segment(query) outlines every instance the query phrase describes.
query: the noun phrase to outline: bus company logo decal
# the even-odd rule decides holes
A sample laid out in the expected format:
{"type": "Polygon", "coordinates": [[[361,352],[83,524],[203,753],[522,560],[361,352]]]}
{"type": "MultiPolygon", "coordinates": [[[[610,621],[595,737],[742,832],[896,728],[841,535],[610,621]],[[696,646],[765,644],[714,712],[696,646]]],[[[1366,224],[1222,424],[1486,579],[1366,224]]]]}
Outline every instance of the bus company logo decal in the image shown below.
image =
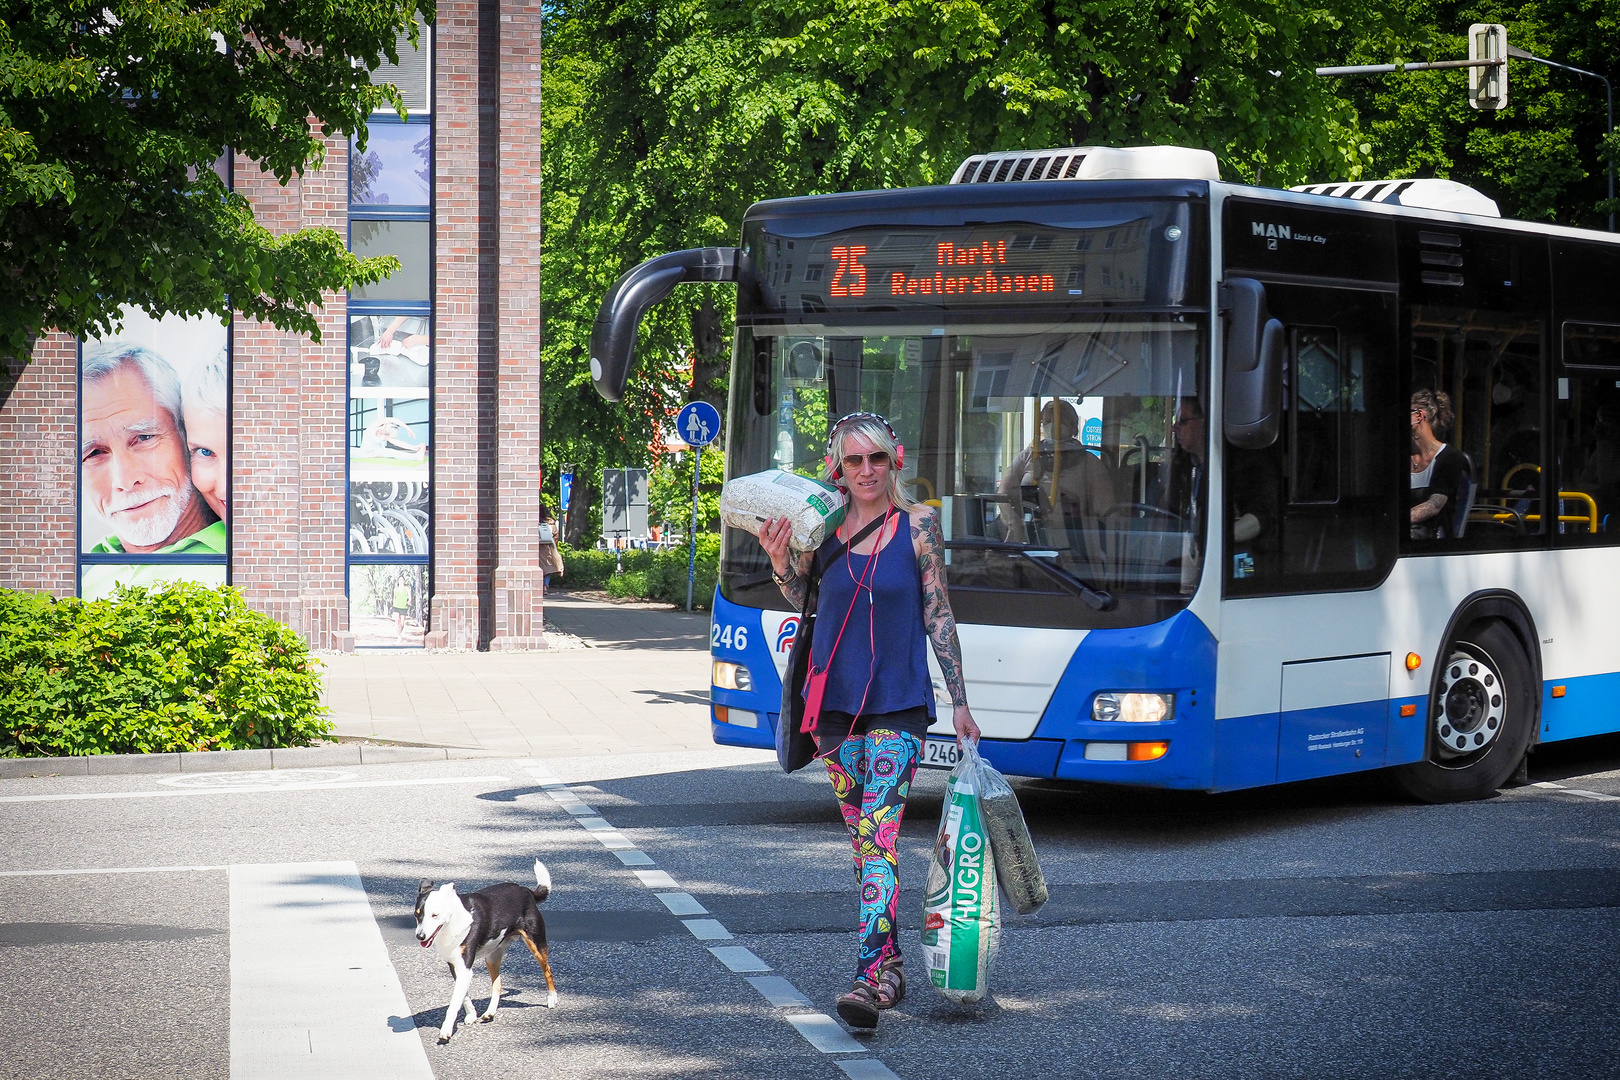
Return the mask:
{"type": "Polygon", "coordinates": [[[1327,243],[1327,238],[1319,234],[1295,232],[1291,225],[1251,221],[1251,236],[1266,238],[1266,246],[1268,250],[1279,250],[1279,241],[1286,240],[1296,242],[1323,244],[1327,243]]]}
{"type": "Polygon", "coordinates": [[[778,653],[785,653],[791,649],[796,637],[800,621],[798,616],[789,616],[782,621],[778,629],[775,640],[775,648],[778,653]]]}
{"type": "Polygon", "coordinates": [[[1315,751],[1360,746],[1364,744],[1365,727],[1354,728],[1307,735],[1307,751],[1315,751]]]}

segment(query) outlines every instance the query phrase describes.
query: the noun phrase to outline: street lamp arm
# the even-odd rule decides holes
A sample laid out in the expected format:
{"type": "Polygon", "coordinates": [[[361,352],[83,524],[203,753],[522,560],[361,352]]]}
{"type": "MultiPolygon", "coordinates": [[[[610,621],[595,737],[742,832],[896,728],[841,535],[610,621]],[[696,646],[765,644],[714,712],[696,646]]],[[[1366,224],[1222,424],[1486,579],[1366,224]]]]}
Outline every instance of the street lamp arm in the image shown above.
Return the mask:
{"type": "MultiPolygon", "coordinates": [[[[1614,117],[1612,84],[1608,78],[1598,73],[1556,62],[1536,56],[1510,44],[1506,50],[1511,58],[1527,60],[1601,81],[1605,87],[1606,103],[1607,131],[1611,142],[1614,131],[1614,117]]],[[[1612,148],[1608,168],[1608,199],[1612,206],[1615,196],[1615,173],[1612,148]]],[[[1615,231],[1615,214],[1612,207],[1609,214],[1609,231],[1615,231]]]]}

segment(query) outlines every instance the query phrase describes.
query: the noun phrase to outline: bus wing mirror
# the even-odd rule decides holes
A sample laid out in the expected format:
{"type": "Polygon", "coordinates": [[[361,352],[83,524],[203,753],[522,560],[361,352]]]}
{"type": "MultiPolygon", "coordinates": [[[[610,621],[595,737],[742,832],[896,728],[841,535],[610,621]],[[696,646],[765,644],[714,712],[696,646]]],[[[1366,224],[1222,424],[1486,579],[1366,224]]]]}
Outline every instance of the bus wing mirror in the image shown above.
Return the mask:
{"type": "Polygon", "coordinates": [[[621,276],[605,296],[594,324],[590,342],[590,373],[596,390],[606,401],[620,401],[633,363],[634,348],[640,322],[647,309],[665,299],[678,283],[737,281],[738,248],[690,248],[644,261],[621,276]]]}
{"type": "Polygon", "coordinates": [[[1250,278],[1232,278],[1222,288],[1222,305],[1228,319],[1225,354],[1224,427],[1226,440],[1242,449],[1261,449],[1274,444],[1280,432],[1282,409],[1282,380],[1285,336],[1283,324],[1268,315],[1263,284],[1250,278]]]}

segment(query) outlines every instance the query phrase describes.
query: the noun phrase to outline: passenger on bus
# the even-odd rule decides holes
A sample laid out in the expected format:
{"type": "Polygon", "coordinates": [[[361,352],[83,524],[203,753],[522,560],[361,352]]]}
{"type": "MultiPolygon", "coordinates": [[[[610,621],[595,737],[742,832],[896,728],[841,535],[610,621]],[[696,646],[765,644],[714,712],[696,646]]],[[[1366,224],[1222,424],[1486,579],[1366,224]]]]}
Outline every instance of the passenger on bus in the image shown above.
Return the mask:
{"type": "Polygon", "coordinates": [[[1041,407],[1039,436],[1013,459],[998,483],[1000,513],[1008,541],[1041,543],[1077,549],[1094,562],[1103,560],[1102,531],[1104,513],[1118,501],[1112,470],[1081,443],[1079,415],[1070,403],[1055,398],[1041,407]],[[1033,530],[1026,527],[1025,515],[1030,516],[1033,530]]]}
{"type": "Polygon", "coordinates": [[[1449,515],[1443,513],[1454,501],[1468,471],[1467,459],[1460,450],[1441,441],[1441,436],[1450,434],[1453,417],[1449,394],[1421,389],[1411,395],[1410,526],[1412,539],[1435,539],[1450,536],[1449,515]]]}
{"type": "Polygon", "coordinates": [[[1600,516],[1612,513],[1620,496],[1620,403],[1610,402],[1602,405],[1597,410],[1595,428],[1596,443],[1586,460],[1578,481],[1581,491],[1592,496],[1598,504],[1600,516]]]}

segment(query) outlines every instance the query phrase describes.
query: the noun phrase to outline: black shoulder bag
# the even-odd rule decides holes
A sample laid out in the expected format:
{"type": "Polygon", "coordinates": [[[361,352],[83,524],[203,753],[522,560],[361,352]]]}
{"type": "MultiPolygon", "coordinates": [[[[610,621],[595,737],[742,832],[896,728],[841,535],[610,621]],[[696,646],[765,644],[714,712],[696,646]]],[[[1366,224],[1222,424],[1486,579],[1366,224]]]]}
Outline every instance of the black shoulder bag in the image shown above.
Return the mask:
{"type": "Polygon", "coordinates": [[[855,545],[861,542],[884,522],[886,515],[872,521],[847,542],[837,548],[823,567],[819,558],[813,558],[808,578],[805,604],[787,661],[783,682],[783,695],[775,736],[779,764],[785,773],[796,772],[815,758],[816,746],[812,733],[801,730],[805,709],[803,691],[809,670],[821,576],[855,545]]]}

